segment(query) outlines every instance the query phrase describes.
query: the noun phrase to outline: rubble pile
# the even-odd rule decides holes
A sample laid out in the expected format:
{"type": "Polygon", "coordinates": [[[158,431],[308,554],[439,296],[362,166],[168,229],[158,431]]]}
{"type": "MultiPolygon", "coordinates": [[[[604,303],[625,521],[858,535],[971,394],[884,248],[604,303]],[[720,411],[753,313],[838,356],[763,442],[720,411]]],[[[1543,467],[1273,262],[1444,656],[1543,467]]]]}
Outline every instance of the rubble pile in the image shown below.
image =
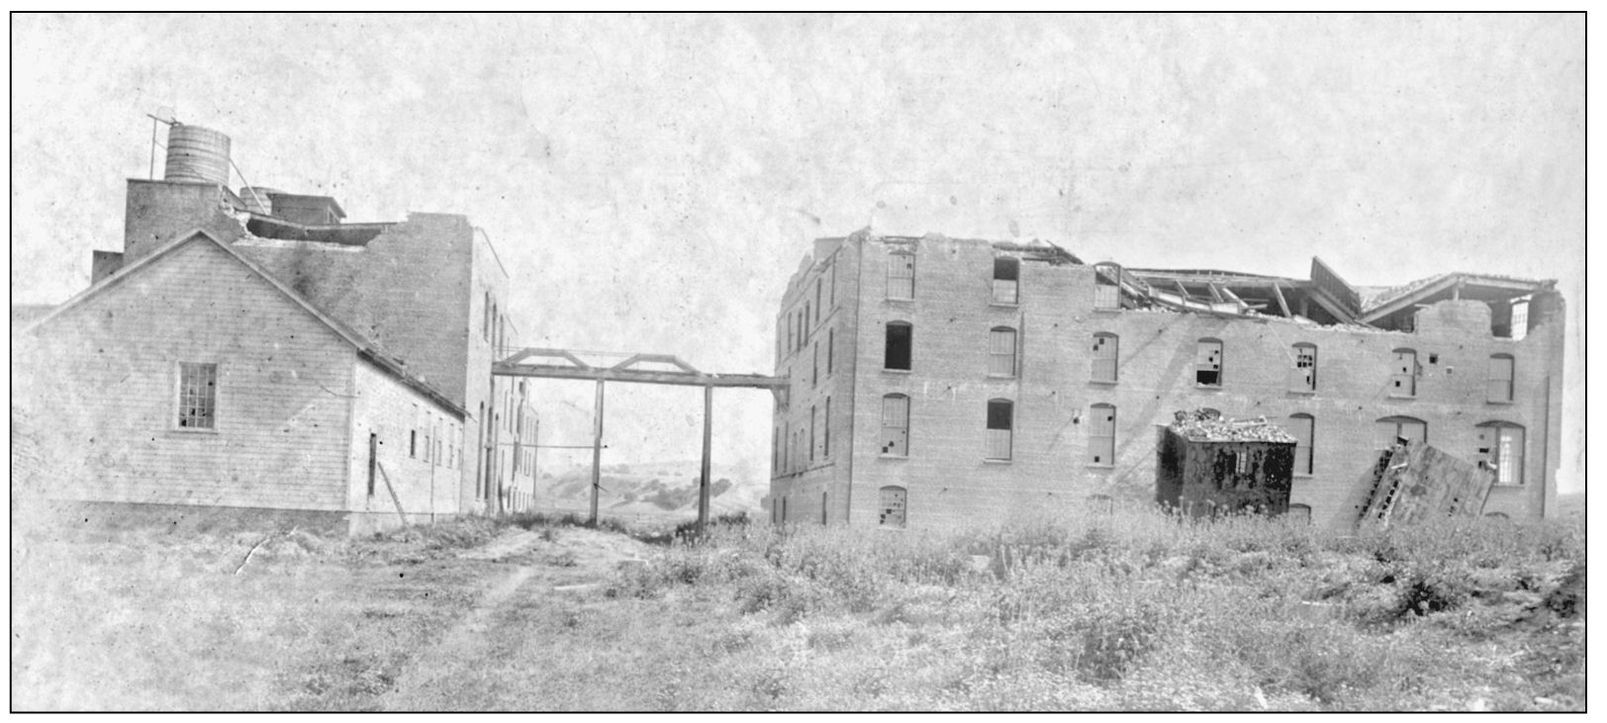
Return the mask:
{"type": "Polygon", "coordinates": [[[1270,423],[1264,416],[1246,420],[1235,420],[1222,417],[1218,412],[1203,410],[1177,411],[1170,429],[1192,441],[1297,443],[1297,439],[1277,425],[1270,423]]]}

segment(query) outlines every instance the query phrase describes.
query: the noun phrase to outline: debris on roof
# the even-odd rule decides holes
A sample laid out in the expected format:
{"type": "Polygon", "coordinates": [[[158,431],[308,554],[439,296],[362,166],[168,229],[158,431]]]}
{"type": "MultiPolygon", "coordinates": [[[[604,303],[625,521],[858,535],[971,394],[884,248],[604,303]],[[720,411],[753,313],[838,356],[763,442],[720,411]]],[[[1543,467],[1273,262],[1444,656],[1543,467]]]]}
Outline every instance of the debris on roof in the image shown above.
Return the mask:
{"type": "Polygon", "coordinates": [[[1278,426],[1269,422],[1264,416],[1246,420],[1236,420],[1225,418],[1215,411],[1202,409],[1193,411],[1177,411],[1169,428],[1180,435],[1192,441],[1219,442],[1246,442],[1297,443],[1297,439],[1278,426]]]}

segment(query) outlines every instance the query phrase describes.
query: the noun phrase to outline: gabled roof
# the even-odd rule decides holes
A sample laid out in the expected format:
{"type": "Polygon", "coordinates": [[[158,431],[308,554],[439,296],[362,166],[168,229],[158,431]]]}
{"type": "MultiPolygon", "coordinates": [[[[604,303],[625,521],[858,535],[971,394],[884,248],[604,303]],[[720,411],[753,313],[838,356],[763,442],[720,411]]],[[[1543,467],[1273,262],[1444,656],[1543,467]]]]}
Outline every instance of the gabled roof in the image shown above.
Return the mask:
{"type": "Polygon", "coordinates": [[[66,311],[82,304],[143,271],[192,242],[209,243],[257,275],[293,303],[306,311],[356,350],[359,356],[448,410],[465,417],[467,412],[424,381],[408,373],[399,361],[372,341],[324,311],[287,286],[262,267],[203,229],[197,229],[178,235],[176,239],[97,283],[58,306],[29,326],[24,333],[33,333],[66,311]]]}

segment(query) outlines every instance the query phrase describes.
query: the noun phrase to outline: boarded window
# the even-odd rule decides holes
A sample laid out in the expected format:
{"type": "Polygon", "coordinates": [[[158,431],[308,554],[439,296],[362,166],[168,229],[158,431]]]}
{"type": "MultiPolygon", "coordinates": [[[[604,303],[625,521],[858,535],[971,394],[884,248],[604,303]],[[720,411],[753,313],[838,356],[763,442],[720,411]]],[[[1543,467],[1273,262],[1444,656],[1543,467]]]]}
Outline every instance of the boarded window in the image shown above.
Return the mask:
{"type": "Polygon", "coordinates": [[[894,251],[889,254],[887,280],[887,297],[891,299],[913,299],[915,272],[915,254],[907,252],[894,251]]]}
{"type": "Polygon", "coordinates": [[[1013,401],[1001,399],[993,399],[987,403],[986,458],[996,460],[1008,460],[1012,458],[1013,430],[1013,401]]]}
{"type": "Polygon", "coordinates": [[[1309,475],[1313,473],[1313,449],[1314,419],[1310,414],[1298,413],[1290,416],[1288,424],[1288,430],[1296,439],[1293,473],[1299,475],[1309,475]]]}
{"type": "Polygon", "coordinates": [[[1426,443],[1426,422],[1415,418],[1398,416],[1378,419],[1375,424],[1377,432],[1375,447],[1380,450],[1386,449],[1394,445],[1398,439],[1404,439],[1415,445],[1426,443]]]}
{"type": "Polygon", "coordinates": [[[1020,264],[1019,259],[1011,257],[996,257],[994,261],[992,296],[993,302],[999,304],[1017,304],[1019,299],[1019,274],[1020,264]]]}
{"type": "Polygon", "coordinates": [[[913,331],[911,324],[904,322],[890,322],[886,325],[885,338],[884,369],[892,370],[911,370],[912,342],[913,331]]]}
{"type": "Polygon", "coordinates": [[[990,330],[989,349],[989,361],[988,374],[995,376],[1014,376],[1016,364],[1016,333],[1013,329],[1006,327],[996,327],[990,330]]]}
{"type": "Polygon", "coordinates": [[[1476,456],[1480,467],[1495,471],[1497,484],[1512,485],[1522,484],[1524,479],[1525,435],[1523,427],[1505,422],[1488,422],[1475,427],[1477,443],[1476,456]]]}
{"type": "Polygon", "coordinates": [[[1213,339],[1201,339],[1197,342],[1196,365],[1196,384],[1203,386],[1221,386],[1223,367],[1223,346],[1221,341],[1213,339]]]}
{"type": "Polygon", "coordinates": [[[217,364],[180,362],[178,427],[185,429],[216,429],[216,402],[217,364]]]}
{"type": "Polygon", "coordinates": [[[909,423],[909,397],[899,394],[892,394],[882,397],[882,424],[880,450],[882,455],[903,457],[908,455],[909,423]]]}
{"type": "Polygon", "coordinates": [[[1119,338],[1114,334],[1101,332],[1095,334],[1093,338],[1091,366],[1091,380],[1097,382],[1114,383],[1118,380],[1119,338]]]}
{"type": "Polygon", "coordinates": [[[1113,405],[1101,403],[1092,405],[1089,416],[1089,464],[1107,466],[1114,465],[1115,435],[1115,423],[1116,409],[1113,405]]]}
{"type": "Polygon", "coordinates": [[[1312,392],[1316,390],[1317,346],[1307,343],[1300,343],[1293,346],[1294,365],[1290,382],[1290,389],[1295,391],[1312,392]]]}
{"type": "Polygon", "coordinates": [[[1491,402],[1512,402],[1514,397],[1514,360],[1512,356],[1504,354],[1490,356],[1487,386],[1487,400],[1491,402]]]}
{"type": "Polygon", "coordinates": [[[1391,378],[1389,392],[1391,396],[1415,396],[1415,382],[1418,372],[1417,358],[1414,350],[1408,349],[1395,349],[1392,354],[1391,378]]]}
{"type": "Polygon", "coordinates": [[[886,486],[879,489],[879,508],[878,525],[897,528],[904,528],[906,524],[907,493],[905,488],[896,486],[886,486]]]}

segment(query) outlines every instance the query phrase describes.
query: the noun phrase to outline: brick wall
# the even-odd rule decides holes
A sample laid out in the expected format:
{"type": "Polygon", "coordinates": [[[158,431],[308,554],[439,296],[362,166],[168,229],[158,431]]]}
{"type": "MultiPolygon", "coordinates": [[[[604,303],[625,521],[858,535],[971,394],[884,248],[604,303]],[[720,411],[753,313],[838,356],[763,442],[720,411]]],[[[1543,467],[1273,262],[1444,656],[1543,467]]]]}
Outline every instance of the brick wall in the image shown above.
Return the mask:
{"type": "MultiPolygon", "coordinates": [[[[854,236],[848,246],[864,248],[856,314],[839,320],[838,364],[850,357],[858,373],[834,389],[834,413],[849,414],[851,422],[833,425],[833,434],[852,434],[852,456],[827,471],[778,475],[771,496],[787,495],[792,518],[819,500],[817,490],[840,484],[852,502],[852,522],[875,522],[878,488],[891,485],[907,488],[910,526],[998,521],[1025,510],[1067,510],[1096,495],[1137,502],[1153,500],[1157,433],[1176,410],[1212,407],[1232,417],[1265,416],[1280,424],[1297,412],[1314,418],[1313,473],[1295,477],[1291,503],[1311,505],[1313,522],[1338,526],[1352,520],[1375,456],[1378,418],[1399,415],[1426,421],[1429,443],[1469,460],[1474,456],[1476,425],[1492,420],[1526,428],[1525,485],[1495,489],[1487,508],[1517,517],[1540,515],[1554,476],[1558,401],[1553,390],[1560,389],[1561,313],[1520,341],[1491,337],[1488,306],[1476,301],[1443,302],[1421,312],[1415,333],[1357,330],[1274,319],[1259,321],[1162,312],[1093,310],[1093,268],[1079,265],[1052,265],[1027,252],[1021,261],[1019,305],[992,304],[993,246],[930,236],[913,243],[917,255],[914,301],[887,299],[887,251],[913,244],[854,236]],[[878,445],[882,397],[893,392],[910,397],[909,456],[883,456],[878,445]],[[1011,460],[985,460],[987,407],[990,399],[1010,400],[1015,407],[1011,460]],[[894,320],[914,325],[913,365],[909,373],[882,370],[885,327],[894,320]],[[1017,333],[1017,376],[989,377],[988,333],[999,326],[1017,333]],[[1091,406],[1115,406],[1115,459],[1094,464],[1091,457],[1091,406]],[[1514,403],[1485,402],[1489,357],[1499,352],[1515,358],[1514,403]],[[1113,384],[1091,381],[1092,343],[1098,332],[1117,335],[1119,380],[1113,384]],[[1412,398],[1392,396],[1389,382],[1393,351],[1415,349],[1421,369],[1412,398]],[[1204,337],[1222,342],[1224,367],[1220,387],[1195,384],[1196,344],[1204,337]],[[1316,392],[1290,391],[1296,342],[1318,347],[1316,392]],[[837,401],[846,392],[853,405],[837,401]]],[[[819,263],[798,275],[784,300],[780,328],[785,333],[787,312],[801,302],[819,263]]],[[[807,423],[808,405],[795,401],[778,415],[778,425],[807,423]]],[[[778,373],[797,373],[804,354],[778,363],[778,373]]]]}

